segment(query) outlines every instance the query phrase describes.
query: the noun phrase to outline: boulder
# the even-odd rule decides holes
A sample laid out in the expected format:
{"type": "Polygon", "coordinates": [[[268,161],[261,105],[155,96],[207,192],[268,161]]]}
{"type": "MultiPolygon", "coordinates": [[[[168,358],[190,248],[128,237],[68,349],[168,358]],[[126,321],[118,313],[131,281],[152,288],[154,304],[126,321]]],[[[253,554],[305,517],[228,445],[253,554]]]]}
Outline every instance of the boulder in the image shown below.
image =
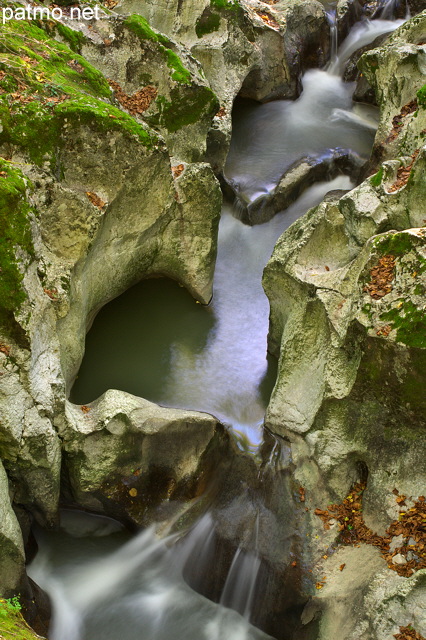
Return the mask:
{"type": "Polygon", "coordinates": [[[0,592],[2,597],[8,597],[16,592],[24,575],[25,569],[25,559],[24,546],[21,532],[18,521],[12,509],[9,493],[9,485],[7,476],[4,468],[0,461],[0,508],[2,516],[0,523],[0,574],[1,578],[0,585],[0,592]]]}
{"type": "Polygon", "coordinates": [[[77,406],[67,402],[66,411],[67,424],[60,433],[64,440],[65,468],[68,479],[66,494],[66,500],[92,511],[111,515],[134,525],[143,526],[168,521],[191,503],[210,482],[213,469],[225,449],[226,437],[216,419],[207,414],[161,407],[145,400],[120,391],[110,390],[88,406],[77,406]]]}

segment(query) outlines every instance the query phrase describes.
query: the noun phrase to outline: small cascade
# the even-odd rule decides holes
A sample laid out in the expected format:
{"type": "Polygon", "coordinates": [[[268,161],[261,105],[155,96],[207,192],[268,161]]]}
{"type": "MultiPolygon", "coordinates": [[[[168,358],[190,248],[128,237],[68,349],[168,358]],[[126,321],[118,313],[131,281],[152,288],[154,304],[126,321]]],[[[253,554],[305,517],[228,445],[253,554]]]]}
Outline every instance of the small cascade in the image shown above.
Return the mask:
{"type": "Polygon", "coordinates": [[[326,10],[326,14],[330,29],[330,59],[332,63],[337,59],[338,47],[338,39],[337,16],[336,7],[331,7],[326,10]]]}
{"type": "Polygon", "coordinates": [[[379,4],[374,17],[380,18],[384,20],[392,20],[396,15],[405,13],[405,20],[409,19],[410,15],[410,12],[408,4],[406,0],[382,0],[379,4]]]}
{"type": "Polygon", "coordinates": [[[372,20],[364,20],[356,24],[351,30],[339,49],[335,59],[332,58],[328,68],[328,73],[340,77],[343,73],[346,64],[352,55],[357,51],[367,45],[372,43],[377,37],[390,33],[403,24],[404,20],[394,20],[383,18],[372,20]]]}
{"type": "MultiPolygon", "coordinates": [[[[146,640],[175,640],[180,637],[189,640],[215,640],[219,618],[222,637],[237,638],[241,640],[267,640],[268,636],[249,624],[247,619],[254,586],[255,575],[250,567],[252,563],[240,552],[240,560],[235,561],[235,570],[230,572],[230,581],[240,594],[239,607],[246,614],[245,618],[236,611],[211,602],[191,589],[183,579],[181,567],[184,561],[197,563],[202,555],[200,543],[212,524],[211,516],[205,516],[189,535],[183,559],[181,546],[172,546],[176,535],[159,541],[151,529],[145,530],[132,539],[122,542],[127,537],[122,530],[114,533],[105,532],[105,536],[78,533],[78,523],[73,522],[72,534],[63,529],[59,532],[36,532],[40,551],[28,569],[29,574],[51,597],[54,609],[53,621],[49,635],[50,640],[132,640],[142,637],[146,640]],[[242,577],[252,575],[248,585],[241,583],[242,577]]],[[[76,514],[77,521],[88,522],[94,517],[98,523],[102,518],[85,514],[76,514]]]]}
{"type": "Polygon", "coordinates": [[[260,559],[256,552],[245,552],[240,546],[236,552],[231,565],[224,587],[220,601],[220,604],[239,612],[246,620],[250,621],[253,599],[255,591],[256,582],[260,567],[260,559]]]}
{"type": "MultiPolygon", "coordinates": [[[[357,155],[363,163],[368,159],[377,126],[377,117],[358,117],[357,106],[351,101],[355,85],[343,81],[342,76],[347,62],[356,51],[374,41],[378,36],[390,33],[402,24],[403,20],[390,20],[383,17],[376,20],[363,20],[353,26],[343,43],[337,49],[336,9],[327,5],[326,10],[330,26],[331,40],[331,60],[326,70],[312,69],[306,72],[302,79],[303,91],[296,101],[279,100],[260,105],[243,101],[234,115],[233,137],[224,172],[226,179],[235,191],[240,205],[247,207],[271,196],[281,178],[294,166],[303,160],[313,163],[321,162],[335,151],[344,151],[357,155]]],[[[384,17],[390,10],[387,3],[381,12],[384,17]]]]}

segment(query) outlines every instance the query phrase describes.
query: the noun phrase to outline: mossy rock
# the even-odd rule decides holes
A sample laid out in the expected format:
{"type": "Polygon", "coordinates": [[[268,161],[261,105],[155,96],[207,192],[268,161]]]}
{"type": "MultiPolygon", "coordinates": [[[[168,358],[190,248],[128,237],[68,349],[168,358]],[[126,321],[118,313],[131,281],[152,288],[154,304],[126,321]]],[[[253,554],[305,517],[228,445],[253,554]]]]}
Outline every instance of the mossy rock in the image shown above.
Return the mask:
{"type": "MultiPolygon", "coordinates": [[[[370,298],[364,288],[364,297],[362,312],[368,319],[370,331],[382,337],[385,329],[384,338],[388,336],[393,340],[408,347],[422,349],[426,349],[426,311],[424,307],[426,260],[423,255],[425,240],[421,230],[414,231],[388,232],[372,239],[373,252],[367,266],[368,273],[373,268],[377,268],[378,260],[387,256],[393,260],[394,272],[389,282],[389,291],[385,294],[381,295],[378,300],[370,298]]],[[[364,280],[361,283],[363,289],[364,280]]]]}
{"type": "Polygon", "coordinates": [[[124,26],[137,35],[140,40],[148,40],[157,44],[159,51],[163,56],[168,67],[171,69],[170,76],[174,81],[184,84],[191,84],[191,75],[190,70],[186,69],[179,56],[172,48],[173,44],[168,37],[156,31],[151,27],[146,19],[141,16],[135,14],[128,17],[124,22],[124,26]]]}
{"type": "Polygon", "coordinates": [[[67,46],[56,41],[40,28],[27,22],[11,21],[4,26],[0,39],[0,71],[4,72],[0,85],[4,92],[0,96],[0,117],[2,125],[0,136],[0,145],[17,146],[26,152],[30,160],[39,166],[50,160],[52,170],[56,172],[56,157],[61,145],[61,132],[65,122],[71,121],[89,124],[102,132],[118,130],[130,136],[134,136],[145,146],[150,148],[158,142],[158,137],[128,114],[110,104],[111,90],[105,77],[84,59],[67,46]]]}
{"type": "MultiPolygon", "coordinates": [[[[219,107],[219,102],[212,90],[207,87],[196,86],[183,92],[178,87],[172,90],[170,94],[170,101],[163,96],[159,96],[156,101],[159,107],[159,114],[155,115],[152,120],[152,124],[157,124],[164,127],[170,132],[175,132],[187,125],[193,124],[205,117],[212,117],[217,111],[219,107]]],[[[149,118],[146,119],[150,122],[149,118]]]]}
{"type": "Polygon", "coordinates": [[[16,598],[10,600],[0,599],[0,640],[15,640],[19,637],[19,640],[39,640],[40,636],[35,633],[28,625],[24,619],[20,611],[21,608],[16,598]]]}
{"type": "Polygon", "coordinates": [[[195,30],[198,38],[200,38],[207,34],[212,33],[218,30],[220,26],[220,16],[217,12],[212,12],[208,6],[204,11],[202,15],[198,18],[196,23],[195,30]]]}
{"type": "Polygon", "coordinates": [[[31,210],[27,197],[27,191],[31,186],[20,170],[10,163],[0,157],[0,322],[5,322],[12,312],[19,309],[25,298],[25,294],[22,285],[23,276],[17,262],[16,253],[18,247],[29,255],[33,254],[29,217],[31,210]]]}

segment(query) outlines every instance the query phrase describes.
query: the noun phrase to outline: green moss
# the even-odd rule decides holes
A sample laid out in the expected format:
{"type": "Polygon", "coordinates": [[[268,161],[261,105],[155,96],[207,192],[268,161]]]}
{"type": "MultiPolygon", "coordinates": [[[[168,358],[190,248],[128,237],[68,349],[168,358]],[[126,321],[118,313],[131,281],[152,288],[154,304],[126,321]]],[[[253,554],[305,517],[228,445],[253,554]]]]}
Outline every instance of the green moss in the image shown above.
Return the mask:
{"type": "Polygon", "coordinates": [[[89,124],[93,125],[103,132],[114,130],[124,131],[130,135],[136,136],[143,145],[150,148],[160,140],[154,132],[146,129],[129,115],[117,108],[111,105],[85,97],[82,98],[66,101],[56,106],[55,110],[55,114],[61,121],[70,119],[85,124],[89,124]]]}
{"type": "Polygon", "coordinates": [[[141,16],[135,14],[130,16],[124,21],[124,25],[138,36],[142,40],[149,40],[158,44],[160,52],[164,55],[167,65],[172,71],[170,75],[173,80],[185,84],[191,84],[191,75],[189,70],[185,68],[179,57],[173,50],[169,48],[172,43],[166,36],[153,30],[146,19],[141,16]]]}
{"type": "Polygon", "coordinates": [[[375,245],[383,255],[391,254],[397,256],[403,255],[409,252],[413,247],[412,240],[409,234],[405,233],[394,233],[396,234],[389,235],[389,234],[384,237],[377,238],[374,242],[375,245]]]}
{"type": "Polygon", "coordinates": [[[44,30],[29,22],[21,21],[10,21],[3,27],[0,37],[0,67],[21,80],[27,88],[28,92],[41,96],[49,95],[45,88],[56,87],[57,91],[69,94],[82,91],[97,97],[110,98],[111,90],[107,81],[101,73],[67,46],[52,39],[44,30]]]}
{"type": "Polygon", "coordinates": [[[361,310],[368,318],[370,322],[372,322],[373,314],[372,309],[372,305],[369,303],[368,303],[364,305],[363,306],[361,310]]]}
{"type": "Polygon", "coordinates": [[[141,40],[150,40],[154,42],[160,43],[164,45],[170,45],[170,40],[164,35],[153,30],[146,19],[139,15],[133,14],[124,20],[124,25],[130,30],[136,34],[141,40]]]}
{"type": "Polygon", "coordinates": [[[68,44],[71,49],[76,52],[79,52],[83,43],[84,43],[85,39],[84,35],[79,31],[74,30],[66,26],[62,23],[58,22],[55,26],[58,33],[68,44]]]}
{"type": "Polygon", "coordinates": [[[36,100],[27,104],[18,106],[13,110],[8,108],[6,99],[2,97],[0,101],[0,117],[2,121],[3,129],[0,135],[0,142],[21,147],[35,164],[40,166],[46,158],[47,153],[49,158],[54,151],[59,139],[59,131],[58,124],[53,117],[52,111],[36,100]]]}
{"type": "Polygon", "coordinates": [[[426,108],[426,85],[425,83],[417,92],[417,100],[420,107],[426,108]]]}
{"type": "Polygon", "coordinates": [[[213,7],[220,9],[224,9],[233,11],[237,11],[240,9],[240,5],[238,1],[239,0],[210,0],[210,6],[213,7]]]}
{"type": "Polygon", "coordinates": [[[383,175],[383,168],[379,168],[381,169],[375,174],[371,177],[370,181],[372,185],[376,187],[380,185],[382,181],[383,175]]]}
{"type": "Polygon", "coordinates": [[[167,59],[167,66],[172,69],[171,78],[174,80],[183,84],[191,84],[191,75],[189,71],[183,65],[178,55],[171,50],[166,48],[165,51],[167,59]]]}
{"type": "Polygon", "coordinates": [[[28,184],[20,170],[16,168],[10,163],[0,157],[0,321],[11,311],[18,310],[25,298],[25,294],[21,284],[23,276],[18,267],[16,259],[16,251],[18,247],[32,255],[33,251],[30,228],[29,215],[31,209],[27,199],[27,190],[28,184]]]}
{"type": "Polygon", "coordinates": [[[32,631],[23,618],[20,611],[21,607],[16,597],[8,600],[0,599],[0,637],[9,640],[35,640],[40,637],[32,631]]]}
{"type": "Polygon", "coordinates": [[[218,30],[220,25],[220,15],[217,13],[213,13],[207,10],[198,18],[196,24],[195,29],[197,37],[200,38],[204,35],[211,33],[218,30]]]}
{"type": "Polygon", "coordinates": [[[396,340],[411,347],[426,348],[426,314],[424,310],[419,308],[410,301],[404,300],[401,308],[394,308],[387,312],[381,314],[380,319],[391,323],[392,329],[396,329],[396,340]]]}
{"type": "Polygon", "coordinates": [[[61,132],[67,119],[89,123],[102,131],[118,130],[137,137],[145,146],[150,147],[159,140],[154,133],[149,132],[130,115],[98,98],[111,99],[111,90],[104,76],[81,57],[66,46],[50,38],[45,31],[32,24],[11,20],[0,34],[0,68],[7,73],[0,84],[4,92],[0,96],[0,116],[2,124],[0,144],[15,145],[21,147],[35,164],[42,165],[46,160],[50,161],[52,170],[56,169],[56,158],[62,143],[61,132]],[[19,97],[16,101],[10,94],[11,86],[19,86],[19,97]]]}
{"type": "Polygon", "coordinates": [[[165,127],[169,132],[174,132],[187,125],[192,124],[198,121],[205,115],[209,115],[213,116],[217,111],[219,107],[219,103],[214,93],[207,87],[193,87],[186,89],[184,94],[178,87],[171,91],[171,102],[162,96],[157,97],[157,103],[159,107],[160,113],[158,120],[158,124],[165,127]]]}

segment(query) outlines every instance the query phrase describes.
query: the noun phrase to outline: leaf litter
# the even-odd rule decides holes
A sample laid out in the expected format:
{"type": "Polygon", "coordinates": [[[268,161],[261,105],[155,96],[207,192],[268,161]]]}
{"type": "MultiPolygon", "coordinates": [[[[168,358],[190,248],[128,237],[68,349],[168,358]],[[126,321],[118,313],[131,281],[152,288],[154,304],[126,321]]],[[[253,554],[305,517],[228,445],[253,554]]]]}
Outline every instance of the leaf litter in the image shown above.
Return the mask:
{"type": "Polygon", "coordinates": [[[362,513],[362,505],[363,493],[366,487],[366,483],[356,483],[341,504],[332,504],[326,510],[316,509],[315,514],[320,517],[326,530],[330,529],[330,520],[337,520],[339,532],[338,543],[346,545],[364,543],[378,547],[382,556],[386,561],[389,569],[397,572],[400,576],[409,577],[415,572],[426,567],[426,500],[424,496],[419,496],[411,508],[406,505],[407,498],[401,494],[395,489],[396,502],[401,509],[398,520],[393,521],[387,529],[384,536],[377,535],[365,524],[362,513]],[[402,544],[391,551],[391,543],[393,539],[402,535],[402,544]],[[399,563],[395,562],[394,557],[398,555],[399,563]]]}

